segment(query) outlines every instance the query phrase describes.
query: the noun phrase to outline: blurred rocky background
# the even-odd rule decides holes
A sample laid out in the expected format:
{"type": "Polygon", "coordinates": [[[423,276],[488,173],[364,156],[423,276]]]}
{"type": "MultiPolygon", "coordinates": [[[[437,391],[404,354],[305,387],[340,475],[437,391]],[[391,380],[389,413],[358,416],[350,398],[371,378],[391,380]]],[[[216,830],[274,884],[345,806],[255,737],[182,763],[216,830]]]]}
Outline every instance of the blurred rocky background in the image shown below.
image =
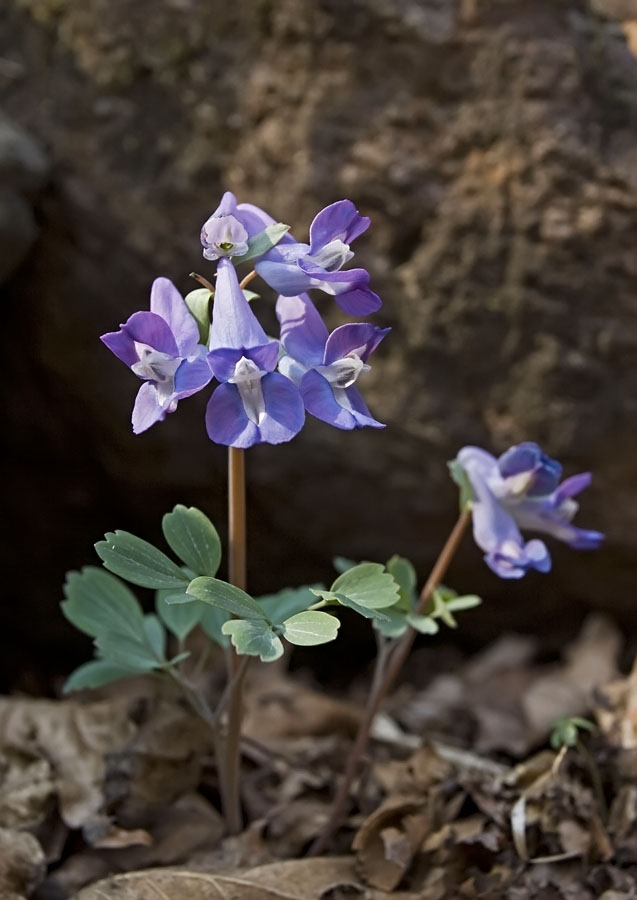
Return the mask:
{"type": "Polygon", "coordinates": [[[249,451],[251,584],[255,592],[332,576],[329,561],[334,553],[383,560],[396,551],[411,557],[424,577],[454,517],[457,497],[444,465],[467,442],[499,452],[512,442],[537,440],[571,472],[593,469],[595,486],[584,495],[579,524],[608,532],[607,548],[591,556],[554,548],[554,573],[504,584],[488,571],[468,538],[449,578],[454,587],[481,591],[487,602],[481,611],[464,616],[461,639],[478,643],[507,628],[541,630],[549,650],[575,631],[588,607],[610,610],[629,631],[634,619],[637,527],[637,0],[245,0],[231,3],[209,0],[5,0],[0,29],[0,271],[3,299],[3,600],[0,609],[2,685],[40,691],[87,654],[57,611],[65,570],[95,562],[91,544],[116,526],[158,538],[160,517],[175,501],[198,505],[224,523],[225,452],[205,438],[202,395],[182,403],[177,414],[139,438],[128,424],[137,381],[96,339],[146,303],[150,282],[158,273],[172,277],[184,292],[193,287],[189,271],[208,271],[198,243],[199,228],[226,188],[264,207],[302,236],[317,209],[346,195],[374,222],[355,248],[385,303],[377,322],[394,326],[363,388],[372,410],[389,427],[383,432],[342,433],[313,420],[292,444],[249,451]]]}

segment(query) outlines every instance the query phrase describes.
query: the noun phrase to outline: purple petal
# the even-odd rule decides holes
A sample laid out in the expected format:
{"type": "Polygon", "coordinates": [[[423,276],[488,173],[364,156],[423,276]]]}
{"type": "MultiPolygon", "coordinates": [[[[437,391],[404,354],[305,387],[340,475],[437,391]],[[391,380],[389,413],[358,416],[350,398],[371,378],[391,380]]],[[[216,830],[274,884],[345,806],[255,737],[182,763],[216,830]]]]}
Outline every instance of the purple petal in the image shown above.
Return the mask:
{"type": "Polygon", "coordinates": [[[531,500],[523,501],[516,506],[512,510],[517,522],[522,528],[548,534],[576,549],[585,550],[599,548],[605,537],[602,533],[596,531],[581,529],[573,525],[568,519],[577,511],[577,505],[572,503],[572,509],[565,511],[554,505],[554,496],[541,500],[531,500]]]}
{"type": "Polygon", "coordinates": [[[556,506],[561,505],[565,500],[577,495],[591,484],[592,480],[592,474],[590,472],[577,474],[566,479],[557,488],[553,496],[553,499],[556,506]]]}
{"type": "Polygon", "coordinates": [[[211,350],[219,348],[249,348],[268,344],[268,339],[240,288],[235,269],[229,260],[221,259],[218,266],[209,345],[211,350]]]}
{"type": "Polygon", "coordinates": [[[234,215],[236,218],[237,203],[235,195],[229,191],[225,191],[219,204],[219,205],[212,215],[213,216],[217,216],[234,215]]]}
{"type": "Polygon", "coordinates": [[[154,349],[176,358],[180,355],[175,339],[169,325],[162,317],[152,312],[141,311],[132,315],[122,327],[134,341],[148,345],[154,349]]]}
{"type": "Polygon", "coordinates": [[[180,356],[188,356],[199,342],[199,333],[197,325],[184,300],[175,286],[168,278],[156,278],[151,288],[150,305],[151,311],[166,321],[170,328],[176,341],[180,356]]]}
{"type": "Polygon", "coordinates": [[[355,419],[357,427],[363,427],[368,426],[376,428],[384,428],[386,425],[373,418],[358,389],[354,386],[345,389],[345,393],[355,419]]]}
{"type": "Polygon", "coordinates": [[[318,311],[309,297],[305,294],[289,297],[279,296],[276,305],[276,313],[281,325],[281,342],[289,355],[308,368],[323,364],[325,346],[328,339],[328,331],[318,311]]]}
{"type": "Polygon", "coordinates": [[[264,258],[255,264],[255,269],[260,277],[272,288],[283,296],[295,296],[303,293],[312,287],[312,278],[300,269],[296,262],[288,263],[264,258]]]}
{"type": "Polygon", "coordinates": [[[234,373],[236,365],[243,355],[243,349],[219,348],[209,352],[207,358],[208,364],[215,378],[221,382],[226,382],[231,378],[234,373]]]}
{"type": "Polygon", "coordinates": [[[140,388],[135,401],[132,417],[133,433],[140,434],[165,417],[167,410],[159,403],[156,386],[151,382],[144,382],[140,388]]]}
{"type": "Polygon", "coordinates": [[[531,442],[524,442],[510,448],[498,458],[498,466],[502,477],[509,477],[526,472],[534,470],[541,460],[542,452],[538,444],[531,442]]]}
{"type": "Polygon", "coordinates": [[[329,337],[325,347],[324,364],[328,365],[336,360],[341,359],[355,351],[364,363],[391,329],[384,329],[365,323],[356,323],[341,326],[335,329],[329,337]]]}
{"type": "Polygon", "coordinates": [[[99,338],[115,355],[129,367],[138,362],[138,356],[133,338],[122,327],[119,331],[105,334],[99,338]]]}
{"type": "MultiPolygon", "coordinates": [[[[236,211],[233,213],[245,228],[251,237],[259,233],[271,224],[276,224],[276,220],[263,210],[255,205],[248,203],[241,203],[236,206],[236,211]]],[[[289,232],[280,240],[279,244],[291,243],[295,243],[294,239],[289,232]]]]}
{"type": "Polygon", "coordinates": [[[247,416],[238,390],[236,385],[226,383],[218,386],[213,393],[208,403],[205,418],[207,432],[210,439],[219,444],[245,449],[259,442],[259,434],[257,426],[247,416]]]}
{"type": "Polygon", "coordinates": [[[476,476],[480,476],[485,482],[497,469],[497,461],[494,456],[481,448],[471,445],[462,448],[457,455],[457,460],[467,473],[473,472],[476,476]]]}
{"type": "Polygon", "coordinates": [[[206,358],[205,357],[192,360],[183,360],[175,374],[174,389],[174,395],[175,399],[180,399],[193,395],[206,386],[212,378],[213,374],[206,358]]]}
{"type": "Polygon", "coordinates": [[[217,443],[238,448],[246,448],[258,443],[265,442],[275,444],[291,440],[302,428],[305,415],[302,401],[298,390],[288,379],[277,373],[270,373],[261,380],[265,405],[265,411],[258,426],[247,417],[239,391],[234,384],[222,384],[214,392],[208,404],[206,415],[206,425],[209,437],[217,443]]]}
{"type": "Polygon", "coordinates": [[[264,442],[275,444],[286,442],[290,440],[302,429],[305,419],[305,411],[303,401],[297,387],[289,380],[279,373],[273,372],[262,378],[262,386],[265,405],[265,414],[259,425],[260,439],[264,442]]]}
{"type": "Polygon", "coordinates": [[[329,292],[340,293],[357,288],[364,288],[369,284],[370,276],[366,269],[360,268],[330,271],[318,265],[309,259],[301,257],[297,262],[299,268],[313,279],[317,286],[324,283],[329,286],[329,292]]]}
{"type": "Polygon", "coordinates": [[[357,289],[335,294],[336,303],[344,312],[350,315],[363,316],[376,312],[382,306],[382,302],[379,296],[375,293],[368,289],[357,289]]]}
{"type": "Polygon", "coordinates": [[[509,579],[513,578],[517,579],[522,577],[532,568],[544,573],[548,572],[551,567],[551,559],[544,542],[534,539],[519,547],[519,551],[510,554],[499,551],[487,554],[484,558],[487,564],[499,577],[509,579]]]}
{"type": "Polygon", "coordinates": [[[244,356],[253,360],[262,371],[273,371],[276,367],[278,360],[279,346],[277,341],[271,341],[265,345],[248,349],[241,348],[237,349],[220,348],[209,352],[207,359],[215,377],[222,382],[228,381],[234,375],[236,363],[244,356]]]}
{"type": "Polygon", "coordinates": [[[276,369],[279,357],[279,341],[273,340],[264,345],[247,349],[245,355],[248,358],[254,361],[262,371],[272,372],[276,369]]]}
{"type": "Polygon", "coordinates": [[[349,244],[369,227],[371,220],[367,217],[360,216],[353,203],[349,200],[342,200],[329,205],[317,214],[310,227],[310,241],[312,254],[333,240],[340,240],[344,243],[349,244]]]}
{"type": "Polygon", "coordinates": [[[344,406],[338,402],[332,387],[324,377],[314,370],[309,370],[301,380],[300,389],[305,407],[310,414],[335,427],[348,430],[358,427],[370,426],[375,427],[385,427],[371,416],[360,394],[356,388],[352,387],[342,390],[341,399],[348,405],[344,406]]]}

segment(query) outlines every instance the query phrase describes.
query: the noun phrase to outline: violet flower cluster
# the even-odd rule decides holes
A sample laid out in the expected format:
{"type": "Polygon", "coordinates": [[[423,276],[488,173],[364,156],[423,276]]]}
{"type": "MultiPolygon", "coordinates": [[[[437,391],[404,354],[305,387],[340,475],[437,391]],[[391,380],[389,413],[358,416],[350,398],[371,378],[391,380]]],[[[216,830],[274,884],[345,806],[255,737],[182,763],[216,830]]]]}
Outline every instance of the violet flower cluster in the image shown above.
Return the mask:
{"type": "Polygon", "coordinates": [[[307,291],[318,290],[332,296],[346,313],[365,316],[381,307],[380,298],[369,289],[369,272],[360,268],[343,268],[354,257],[349,245],[368,228],[371,220],[360,215],[350,200],[337,201],[319,212],[310,226],[309,243],[299,243],[288,232],[276,243],[265,241],[259,254],[250,253],[277,223],[265,211],[251,204],[239,203],[229,191],[200,231],[204,258],[217,263],[216,284],[206,344],[202,343],[197,321],[175,286],[167,278],[158,278],[152,285],[149,312],[135,312],[117,331],[103,335],[101,340],[143,381],[133,409],[132,426],[137,435],[176,410],[179,401],[205,388],[214,378],[219,382],[208,401],[205,419],[208,436],[216,443],[243,449],[262,442],[276,444],[291,440],[303,428],[306,412],[338,428],[383,427],[370,413],[355,383],[369,368],[368,359],[389,330],[365,323],[342,324],[330,334],[307,291]],[[234,263],[240,264],[243,256],[252,260],[256,273],[280,295],[275,306],[281,332],[278,338],[267,337],[239,283],[234,263]]]}
{"type": "Polygon", "coordinates": [[[496,574],[503,578],[519,578],[532,568],[544,573],[551,569],[551,558],[545,543],[537,537],[525,542],[520,529],[547,534],[579,550],[598,549],[605,537],[600,532],[578,528],[571,523],[579,505],[573,498],[591,483],[591,473],[576,474],[560,483],[562,468],[559,463],[545,455],[536,443],[526,442],[512,447],[497,459],[489,453],[477,447],[467,446],[458,453],[457,462],[465,472],[470,484],[473,497],[471,502],[474,538],[479,547],[485,552],[485,561],[496,574]]]}

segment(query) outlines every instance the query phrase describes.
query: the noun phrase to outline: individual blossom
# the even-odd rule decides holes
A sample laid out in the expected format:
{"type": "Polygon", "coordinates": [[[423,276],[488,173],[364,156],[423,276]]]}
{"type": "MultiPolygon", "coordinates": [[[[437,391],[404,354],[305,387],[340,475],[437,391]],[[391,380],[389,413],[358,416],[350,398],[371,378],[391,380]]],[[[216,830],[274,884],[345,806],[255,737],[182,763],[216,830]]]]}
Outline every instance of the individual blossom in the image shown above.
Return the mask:
{"type": "Polygon", "coordinates": [[[150,311],[135,312],[118,331],[102,335],[100,340],[144,382],[137,395],[132,416],[133,432],[138,435],[177,409],[178,401],[199,391],[211,380],[212,374],[206,359],[206,348],[199,343],[199,329],[179,291],[168,278],[158,278],[153,282],[150,299],[150,311]]]}
{"type": "Polygon", "coordinates": [[[379,309],[382,304],[379,296],[369,289],[370,275],[364,268],[342,269],[355,255],[350,249],[350,244],[369,227],[370,219],[360,215],[351,201],[342,200],[329,205],[318,213],[310,227],[310,244],[284,240],[267,253],[255,265],[256,272],[275,290],[283,296],[292,297],[314,288],[334,296],[337,303],[346,313],[354,315],[367,315],[379,309]]]}
{"type": "Polygon", "coordinates": [[[497,459],[479,447],[467,446],[458,453],[457,461],[468,477],[473,493],[472,511],[474,536],[477,544],[485,551],[485,560],[494,572],[504,578],[521,578],[531,567],[545,573],[551,566],[551,557],[543,541],[536,539],[525,542],[519,529],[548,534],[576,549],[597,549],[605,537],[600,532],[578,528],[571,523],[579,504],[572,498],[591,483],[591,473],[577,474],[560,483],[562,466],[544,454],[536,443],[526,442],[512,447],[497,459]]]}
{"type": "Polygon", "coordinates": [[[298,385],[306,410],[316,417],[339,428],[348,429],[367,426],[385,427],[372,417],[355,385],[360,375],[369,370],[368,358],[389,331],[366,323],[347,324],[338,327],[330,335],[315,306],[306,294],[292,297],[278,297],[276,310],[281,326],[281,342],[286,353],[279,362],[279,370],[298,385]]]}
{"type": "MultiPolygon", "coordinates": [[[[248,241],[272,225],[278,224],[271,216],[258,207],[246,203],[238,204],[235,195],[231,192],[225,192],[218,207],[202,226],[200,238],[204,248],[203,254],[206,259],[213,261],[223,258],[240,257],[246,254],[249,248],[248,241]]],[[[286,234],[278,240],[294,244],[293,238],[286,234]]]]}
{"type": "Polygon", "coordinates": [[[215,376],[221,383],[213,393],[206,410],[206,425],[209,437],[217,443],[238,448],[246,448],[261,442],[276,444],[291,440],[303,427],[305,415],[304,406],[298,389],[288,378],[276,371],[279,353],[279,341],[268,339],[240,288],[234,267],[229,260],[221,259],[218,268],[209,343],[208,362],[215,376]]]}

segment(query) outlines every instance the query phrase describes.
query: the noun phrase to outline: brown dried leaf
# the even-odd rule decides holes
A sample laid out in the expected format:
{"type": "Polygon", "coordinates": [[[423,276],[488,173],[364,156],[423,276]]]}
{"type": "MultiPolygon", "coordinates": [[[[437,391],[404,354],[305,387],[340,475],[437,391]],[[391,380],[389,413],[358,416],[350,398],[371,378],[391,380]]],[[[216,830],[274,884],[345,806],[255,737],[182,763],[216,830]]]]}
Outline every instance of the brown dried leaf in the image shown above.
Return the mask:
{"type": "MultiPolygon", "coordinates": [[[[358,896],[363,900],[390,900],[386,892],[370,891],[361,885],[354,871],[353,858],[328,857],[275,863],[232,874],[223,875],[172,869],[157,869],[117,876],[88,887],[75,896],[72,900],[163,900],[168,897],[183,900],[327,900],[338,897],[341,889],[349,898],[358,896]]],[[[398,892],[390,895],[395,900],[424,900],[421,893],[398,892]]]]}
{"type": "Polygon", "coordinates": [[[420,846],[426,834],[431,831],[434,814],[433,810],[435,798],[429,800],[392,796],[380,805],[364,822],[354,838],[353,848],[357,853],[357,870],[365,881],[372,886],[384,890],[392,890],[399,884],[409,868],[415,853],[420,846]]]}
{"type": "Polygon", "coordinates": [[[82,704],[76,701],[58,701],[0,698],[0,747],[6,758],[11,752],[30,755],[33,760],[42,759],[49,763],[62,818],[69,827],[78,828],[93,820],[103,803],[102,789],[105,767],[104,755],[123,746],[135,732],[136,727],[130,718],[130,704],[126,698],[82,704]]]}
{"type": "Polygon", "coordinates": [[[306,687],[283,675],[276,674],[250,683],[246,691],[245,704],[246,709],[243,731],[244,736],[263,742],[272,739],[292,737],[330,735],[341,732],[351,737],[355,734],[362,715],[360,708],[352,703],[330,697],[306,687]]]}
{"type": "Polygon", "coordinates": [[[201,795],[191,794],[183,797],[172,806],[167,806],[148,831],[137,835],[143,842],[128,846],[124,843],[131,833],[125,831],[121,837],[122,843],[118,848],[116,840],[109,846],[102,844],[100,849],[93,847],[73,855],[50,875],[45,884],[55,896],[66,896],[87,884],[114,872],[126,872],[161,865],[176,865],[189,863],[197,851],[210,849],[218,844],[224,831],[223,821],[214,808],[201,795]]]}
{"type": "Polygon", "coordinates": [[[8,829],[0,828],[0,897],[5,898],[12,895],[30,895],[42,880],[45,873],[45,859],[41,846],[33,836],[27,833],[8,829]]]}

